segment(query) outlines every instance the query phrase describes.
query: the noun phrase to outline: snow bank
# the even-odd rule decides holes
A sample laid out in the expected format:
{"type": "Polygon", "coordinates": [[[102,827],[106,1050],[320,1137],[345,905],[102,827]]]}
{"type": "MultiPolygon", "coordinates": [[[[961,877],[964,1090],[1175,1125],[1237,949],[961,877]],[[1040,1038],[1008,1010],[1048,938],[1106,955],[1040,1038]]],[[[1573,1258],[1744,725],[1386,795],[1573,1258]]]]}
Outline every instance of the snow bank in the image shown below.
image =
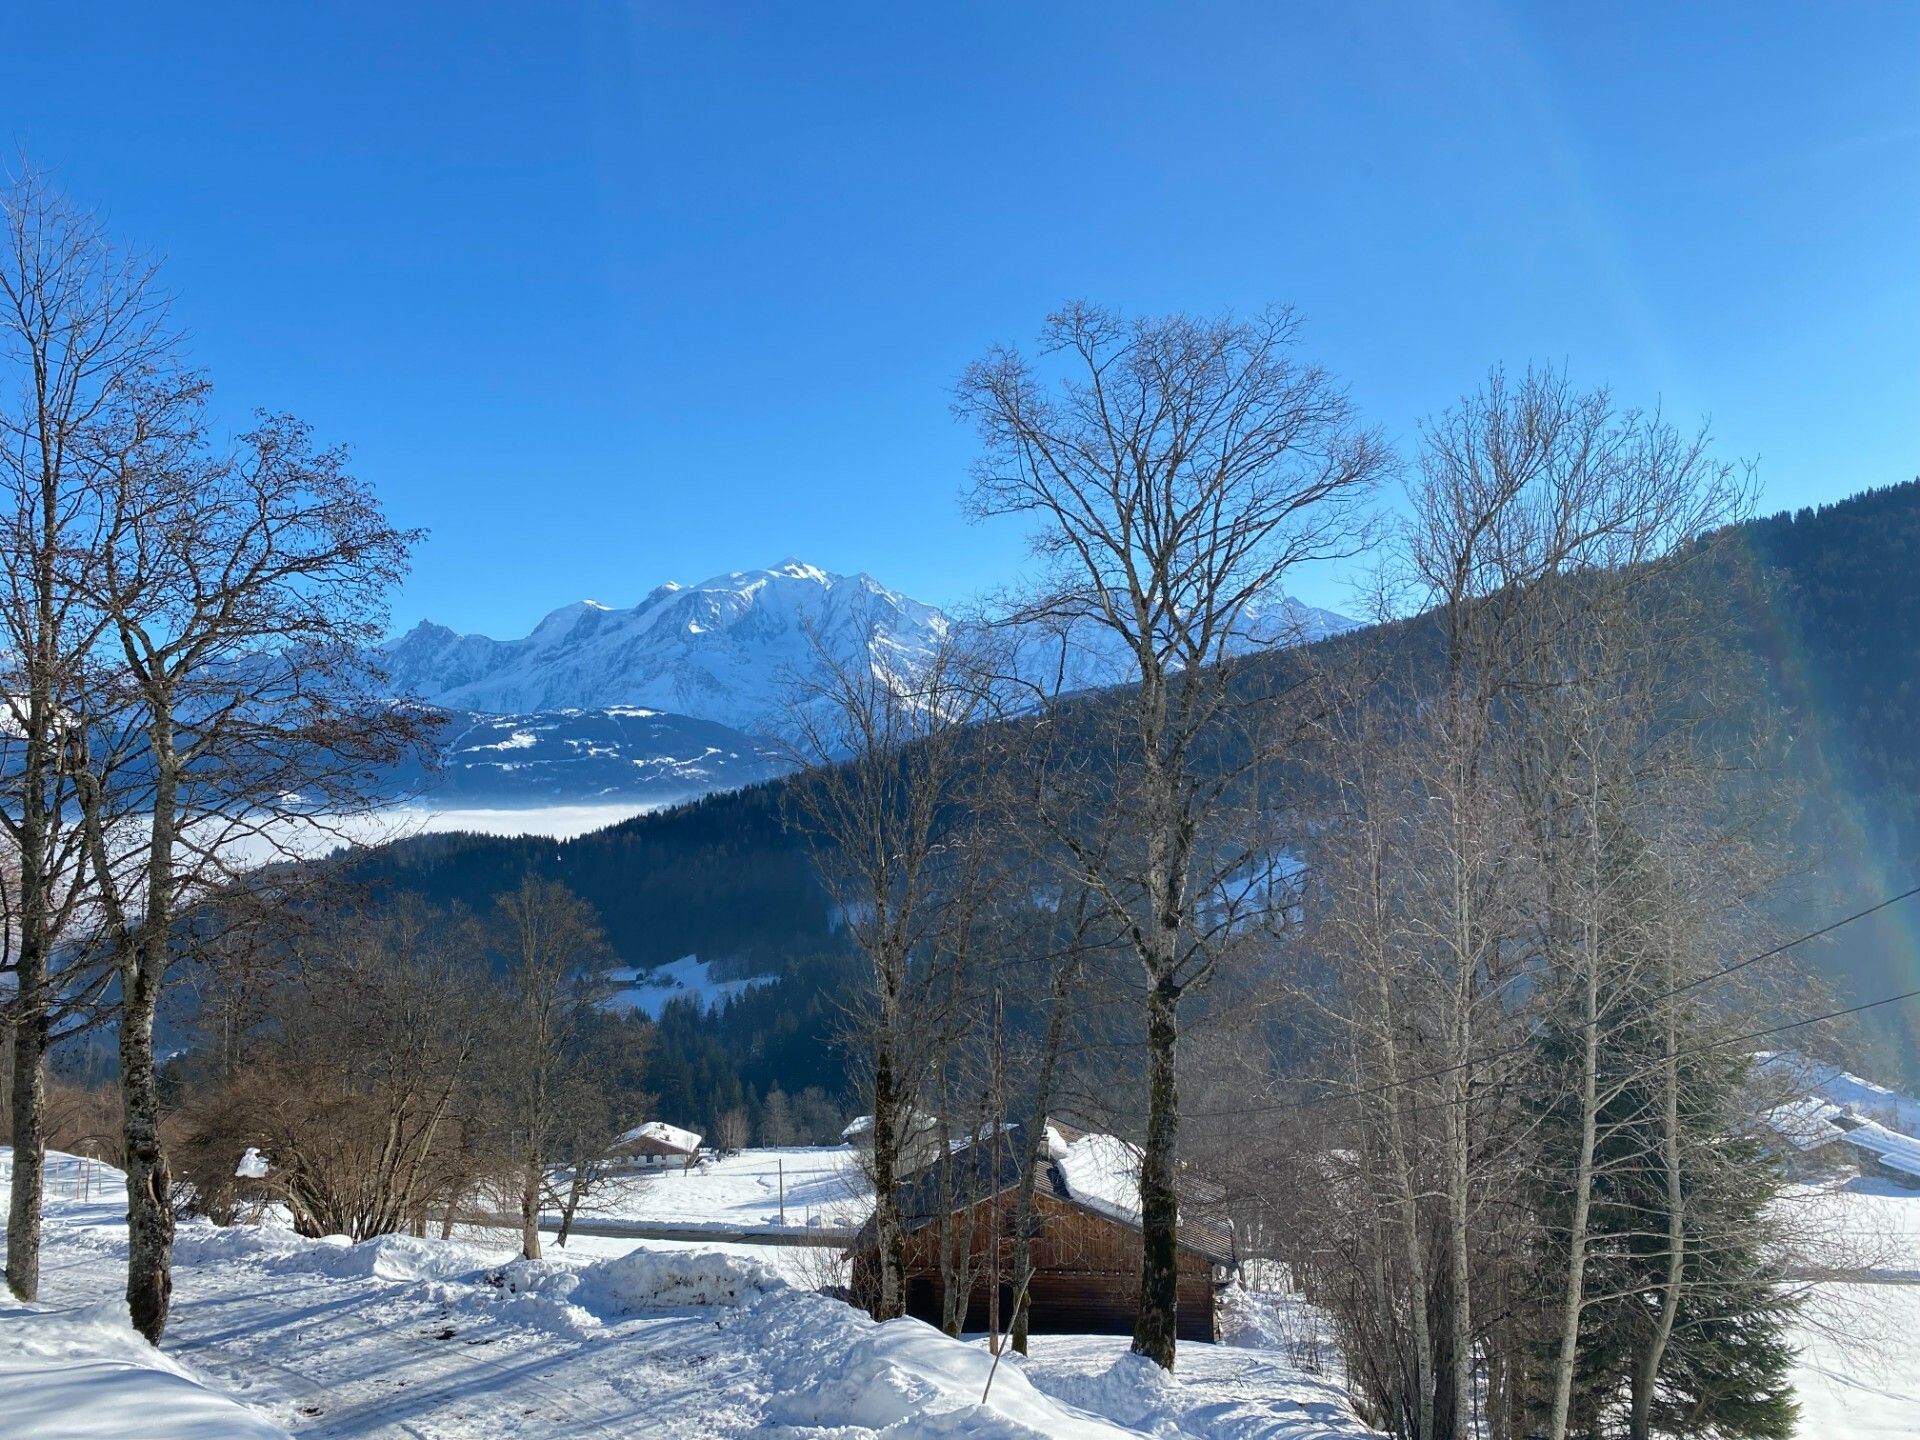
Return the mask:
{"type": "Polygon", "coordinates": [[[1106,1371],[1094,1375],[1051,1375],[1047,1381],[1048,1393],[1056,1399],[1108,1417],[1123,1425],[1152,1434],[1157,1425],[1180,1407],[1179,1382],[1147,1357],[1127,1352],[1119,1356],[1106,1371]]]}
{"type": "Polygon", "coordinates": [[[841,1301],[792,1287],[765,1263],[715,1251],[641,1251],[576,1268],[554,1261],[512,1261],[486,1277],[506,1299],[503,1318],[546,1331],[612,1331],[650,1312],[709,1308],[727,1340],[714,1343],[752,1355],[761,1373],[754,1381],[769,1420],[783,1425],[849,1427],[886,1436],[978,1437],[982,1440],[1109,1440],[1125,1432],[1059,1404],[1034,1389],[1014,1359],[1000,1365],[986,1405],[980,1404],[992,1357],[919,1321],[905,1319],[879,1324],[841,1301]]]}
{"type": "Polygon", "coordinates": [[[271,1224],[220,1226],[201,1221],[180,1225],[174,1242],[176,1264],[210,1264],[247,1260],[274,1272],[319,1274],[342,1279],[372,1279],[396,1282],[447,1280],[476,1276],[493,1264],[497,1256],[458,1242],[423,1239],[405,1235],[387,1235],[356,1243],[341,1234],[312,1240],[271,1224]]]}
{"type": "Polygon", "coordinates": [[[646,1309],[685,1307],[736,1307],[786,1287],[785,1282],[768,1265],[713,1251],[672,1252],[638,1249],[628,1254],[582,1268],[571,1300],[601,1315],[623,1315],[646,1309]]]}
{"type": "Polygon", "coordinates": [[[543,1331],[585,1333],[645,1312],[694,1308],[738,1308],[789,1287],[774,1269],[761,1262],[717,1251],[641,1249],[581,1266],[559,1259],[515,1260],[486,1272],[483,1279],[509,1301],[508,1319],[543,1331]]]}
{"type": "Polygon", "coordinates": [[[4,1396],[4,1433],[12,1440],[259,1440],[287,1440],[287,1433],[245,1406],[207,1388],[188,1367],[148,1345],[128,1324],[119,1300],[65,1312],[0,1300],[0,1396],[4,1396]]]}
{"type": "Polygon", "coordinates": [[[308,1249],[283,1257],[273,1268],[325,1274],[340,1279],[366,1278],[398,1282],[449,1280],[478,1275],[492,1263],[493,1257],[482,1251],[457,1242],[430,1240],[395,1234],[355,1243],[340,1235],[307,1242],[308,1249]]]}
{"type": "Polygon", "coordinates": [[[967,1437],[973,1440],[1111,1440],[1130,1433],[1036,1391],[1013,1357],[1004,1360],[987,1386],[993,1358],[982,1349],[956,1341],[918,1320],[902,1319],[879,1323],[825,1296],[788,1292],[779,1302],[767,1304],[750,1318],[753,1346],[764,1358],[772,1391],[766,1407],[770,1419],[791,1426],[851,1426],[886,1437],[967,1437]]]}

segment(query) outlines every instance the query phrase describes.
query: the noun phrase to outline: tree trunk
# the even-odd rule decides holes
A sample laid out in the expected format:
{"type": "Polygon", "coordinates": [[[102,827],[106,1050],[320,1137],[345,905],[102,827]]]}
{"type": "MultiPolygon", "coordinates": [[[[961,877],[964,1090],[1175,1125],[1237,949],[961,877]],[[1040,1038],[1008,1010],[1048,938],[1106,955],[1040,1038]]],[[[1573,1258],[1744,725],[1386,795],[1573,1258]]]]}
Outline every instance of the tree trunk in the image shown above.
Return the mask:
{"type": "Polygon", "coordinates": [[[1164,975],[1150,986],[1147,1001],[1147,1032],[1149,1083],[1148,1125],[1141,1160],[1140,1194],[1143,1253],[1139,1309],[1131,1349],[1170,1371],[1174,1366],[1177,1335],[1178,1270],[1176,1177],[1178,1104],[1175,1064],[1177,1043],[1177,994],[1164,975]]]}
{"type": "MultiPolygon", "coordinates": [[[[153,1027],[158,985],[145,968],[143,952],[137,950],[131,974],[122,971],[125,993],[120,1030],[123,1112],[123,1142],[127,1178],[129,1238],[126,1295],[132,1325],[151,1343],[158,1345],[168,1321],[171,1295],[171,1248],[175,1226],[170,1201],[170,1173],[160,1136],[160,1107],[153,1044],[153,1027]]],[[[166,943],[163,927],[157,943],[166,943]]]]}
{"type": "Polygon", "coordinates": [[[536,1260],[541,1258],[541,1245],[539,1224],[542,1193],[542,1171],[536,1163],[529,1163],[524,1168],[521,1201],[522,1243],[523,1258],[536,1260]]]}
{"type": "Polygon", "coordinates": [[[1034,1202],[1039,1166],[1052,1163],[1046,1137],[1054,1073],[1065,1029],[1067,1007],[1075,978],[1072,964],[1058,968],[1052,986],[1048,1030],[1035,1089],[1033,1116],[1027,1135],[1028,1153],[1021,1175],[1015,1222],[1012,1278],[1016,1299],[1015,1312],[1011,1319],[1010,1340],[1014,1351],[1027,1354],[1030,1319],[1030,1291],[1033,1268],[1032,1244],[1036,1236],[1034,1202]]]}
{"type": "MultiPolygon", "coordinates": [[[[1549,1440],[1563,1440],[1567,1433],[1581,1319],[1584,1307],[1584,1277],[1597,1136],[1598,1104],[1600,945],[1597,914],[1588,914],[1585,927],[1582,1015],[1584,1038],[1581,1054],[1581,1136],[1574,1180],[1573,1210],[1570,1220],[1568,1264],[1561,1310],[1559,1352],[1556,1362],[1549,1440]]],[[[1592,859],[1588,907],[1599,907],[1604,892],[1599,829],[1599,782],[1596,774],[1589,797],[1592,859]]]]}
{"type": "Polygon", "coordinates": [[[898,1117],[895,1111],[897,1097],[891,1044],[883,1041],[875,1057],[872,1167],[875,1192],[874,1224],[877,1244],[880,1292],[876,1308],[878,1319],[893,1319],[905,1313],[904,1278],[904,1234],[899,1212],[897,1188],[898,1117]]]}
{"type": "Polygon", "coordinates": [[[121,963],[122,1005],[119,1040],[129,1231],[127,1298],[131,1323],[152,1344],[158,1345],[168,1320],[171,1296],[171,1249],[175,1227],[170,1202],[170,1172],[160,1132],[160,1104],[153,1044],[154,1018],[169,956],[170,930],[176,899],[174,853],[177,830],[178,765],[169,704],[156,702],[148,736],[156,770],[145,873],[145,912],[136,930],[123,933],[121,963]]]}
{"type": "Polygon", "coordinates": [[[559,1248],[564,1249],[570,1236],[572,1226],[587,1191],[587,1184],[582,1166],[576,1163],[571,1174],[567,1196],[562,1208],[560,1225],[556,1235],[556,1242],[559,1248]]]}
{"type": "Polygon", "coordinates": [[[1669,952],[1663,1063],[1663,1110],[1661,1146],[1666,1189],[1668,1255],[1658,1320],[1645,1348],[1636,1356],[1630,1388],[1629,1440],[1649,1440],[1651,1433],[1651,1408],[1660,1368],[1675,1324],[1683,1286],[1685,1247],[1684,1195],[1681,1172],[1678,1097],[1679,1088],[1676,1023],[1671,992],[1674,986],[1674,973],[1669,952]]]}
{"type": "Polygon", "coordinates": [[[1434,1435],[1434,1359],[1428,1305],[1428,1272],[1420,1231],[1418,1204],[1401,1120],[1398,1098],[1390,1092],[1385,1104],[1389,1117],[1389,1141],[1396,1184],[1397,1217],[1395,1227],[1400,1233],[1408,1271],[1408,1286],[1413,1301],[1408,1307],[1412,1328],[1417,1440],[1431,1440],[1434,1435]]]}
{"type": "MultiPolygon", "coordinates": [[[[1449,1383],[1446,1410],[1451,1419],[1446,1425],[1436,1421],[1436,1435],[1467,1435],[1472,1418],[1473,1346],[1471,1284],[1471,1137],[1468,1109],[1473,1095],[1471,1069],[1460,1069],[1446,1120],[1449,1159],[1446,1181],[1448,1228],[1448,1315],[1450,1322],[1446,1343],[1449,1383]]],[[[1472,1030],[1469,1008],[1469,976],[1458,999],[1458,1013],[1455,1019],[1455,1052],[1463,1062],[1470,1053],[1472,1030]]]]}
{"type": "Polygon", "coordinates": [[[45,1054],[50,1033],[37,966],[30,976],[24,944],[18,976],[18,1011],[13,1029],[14,1047],[11,1096],[13,1166],[7,1232],[6,1282],[16,1299],[29,1302],[37,1299],[41,1248],[45,1149],[45,1054]]]}

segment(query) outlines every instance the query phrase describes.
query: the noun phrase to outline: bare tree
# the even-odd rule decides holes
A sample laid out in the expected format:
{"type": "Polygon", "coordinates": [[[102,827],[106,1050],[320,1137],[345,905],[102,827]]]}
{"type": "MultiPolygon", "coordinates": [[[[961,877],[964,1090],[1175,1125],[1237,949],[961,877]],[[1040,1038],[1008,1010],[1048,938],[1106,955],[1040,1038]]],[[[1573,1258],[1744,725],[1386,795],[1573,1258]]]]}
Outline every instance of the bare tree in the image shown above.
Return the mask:
{"type": "Polygon", "coordinates": [[[745,1148],[749,1144],[751,1129],[750,1119],[744,1107],[735,1107],[723,1112],[716,1120],[716,1149],[723,1154],[734,1154],[745,1148]]]}
{"type": "Polygon", "coordinates": [[[956,646],[944,646],[911,674],[889,674],[863,660],[844,663],[816,642],[816,678],[800,686],[791,714],[797,754],[813,767],[793,784],[797,814],[813,839],[819,870],[872,981],[854,1007],[855,1053],[863,1065],[869,1092],[880,1293],[875,1306],[883,1319],[904,1313],[903,1232],[896,1191],[903,1151],[915,1137],[920,1111],[929,1007],[936,992],[929,950],[948,918],[941,904],[943,868],[964,850],[951,848],[967,771],[963,729],[980,704],[973,675],[956,646]]]}
{"type": "Polygon", "coordinates": [[[6,554],[0,584],[0,830],[9,849],[3,961],[12,983],[7,1012],[15,1053],[10,1096],[14,1162],[8,1226],[7,1280],[16,1297],[32,1300],[38,1287],[46,1057],[57,1008],[76,999],[72,977],[57,974],[63,944],[82,908],[86,879],[70,762],[70,739],[104,617],[70,582],[70,557],[97,547],[111,512],[102,499],[120,437],[170,428],[192,387],[157,382],[168,368],[174,341],[152,263],[113,245],[97,219],[73,206],[36,172],[26,171],[0,194],[0,546],[6,554]]]}
{"type": "MultiPolygon", "coordinates": [[[[516,889],[498,898],[495,910],[495,949],[506,961],[505,981],[509,1004],[502,1009],[496,1071],[506,1149],[518,1171],[523,1256],[540,1258],[539,1219],[551,1172],[571,1142],[583,1138],[579,1126],[604,1086],[602,1073],[587,1064],[596,1002],[609,992],[604,975],[611,956],[593,908],[563,885],[528,875],[516,889]]],[[[571,1211],[584,1197],[587,1175],[576,1159],[571,1211]]],[[[605,1157],[585,1156],[589,1167],[605,1157]]]]}
{"type": "MultiPolygon", "coordinates": [[[[1580,1116],[1549,1434],[1566,1434],[1577,1351],[1599,1114],[1607,1103],[1598,1078],[1610,980],[1629,992],[1634,978],[1604,961],[1605,936],[1618,933],[1644,892],[1610,855],[1610,836],[1643,805],[1649,786],[1673,786],[1693,729],[1672,723],[1670,636],[1685,636],[1685,626],[1637,602],[1648,593],[1680,594],[1672,573],[1698,556],[1698,537],[1736,516],[1743,492],[1732,469],[1709,458],[1702,436],[1687,437],[1657,417],[1618,409],[1604,392],[1576,394],[1561,376],[1533,372],[1511,389],[1500,375],[1429,429],[1410,555],[1428,596],[1439,602],[1450,636],[1450,682],[1441,703],[1455,739],[1445,779],[1461,788],[1500,783],[1513,796],[1541,887],[1526,944],[1552,990],[1578,1018],[1579,1058],[1574,1077],[1580,1116]]],[[[1463,1133],[1453,1141],[1455,1253],[1466,1249],[1460,1171],[1470,1142],[1463,1133]]],[[[1500,970],[1455,946],[1464,993],[1500,970]]],[[[1456,908],[1455,934],[1488,934],[1456,908]]],[[[1465,1116],[1473,1066],[1463,1064],[1459,1108],[1465,1116]]],[[[1464,1062],[1475,1042],[1462,1024],[1457,1059],[1464,1062]]],[[[1465,1403],[1465,1379],[1456,1358],[1457,1403],[1465,1403]]]]}
{"type": "Polygon", "coordinates": [[[654,1107],[652,1098],[643,1087],[653,1039],[652,1024],[640,1013],[615,1014],[596,1007],[577,1015],[575,1039],[569,1048],[568,1099],[557,1125],[557,1157],[562,1169],[548,1196],[561,1217],[555,1240],[564,1249],[574,1224],[595,1192],[621,1172],[621,1137],[654,1107]]]}
{"type": "Polygon", "coordinates": [[[173,956],[175,924],[239,868],[297,846],[312,825],[368,808],[383,772],[424,738],[428,716],[388,702],[373,656],[385,628],[385,596],[404,571],[414,534],[389,525],[371,491],[347,472],[343,451],[316,447],[306,427],[286,417],[264,417],[227,452],[214,450],[196,424],[156,437],[127,432],[113,461],[111,528],[78,577],[106,622],[102,649],[116,683],[84,726],[91,752],[79,762],[78,789],[94,883],[121,989],[120,1050],[129,1200],[129,1304],[135,1327],[156,1343],[164,1329],[170,1300],[172,1218],[152,1038],[155,1009],[173,956]],[[141,812],[144,835],[115,833],[115,816],[141,812]]]}
{"type": "Polygon", "coordinates": [[[1178,1047],[1182,999],[1211,978],[1236,919],[1216,912],[1275,860],[1270,809],[1250,793],[1287,747],[1272,696],[1250,696],[1237,656],[1293,638],[1279,588],[1299,564],[1352,552],[1362,539],[1362,505],[1389,462],[1380,444],[1356,425],[1350,404],[1323,372],[1291,358],[1298,325],[1290,311],[1272,310],[1252,320],[1129,319],[1084,304],[1050,316],[1040,342],[1046,374],[1013,349],[998,348],[966,371],[958,385],[957,411],[977,424],[984,446],[970,502],[978,516],[1028,516],[1045,572],[1035,593],[1011,612],[1014,624],[1054,626],[1071,647],[1104,646],[1131,695],[1114,701],[1096,754],[1064,752],[1071,777],[1041,818],[1059,835],[1074,872],[1124,924],[1140,968],[1148,1063],[1148,1100],[1141,1182],[1144,1258],[1134,1349],[1170,1369],[1175,1355],[1177,1288],[1178,1047]],[[1134,844],[1094,847],[1088,836],[1109,833],[1123,816],[1134,844]],[[1083,777],[1096,769],[1100,818],[1089,822],[1083,777]]]}
{"type": "MultiPolygon", "coordinates": [[[[1377,1419],[1411,1436],[1470,1434],[1477,1398],[1493,1435],[1580,1433],[1595,1420],[1575,1376],[1592,1367],[1593,1311],[1619,1323],[1627,1284],[1633,1313],[1663,1317],[1637,1343],[1637,1393],[1649,1393],[1675,1310],[1688,1237],[1674,1207],[1684,1104],[1678,1056],[1714,1035],[1676,994],[1710,966],[1708,935],[1725,940],[1760,882],[1744,868],[1724,794],[1731,726],[1695,578],[1705,532],[1737,514],[1743,491],[1732,469],[1709,459],[1702,441],[1545,373],[1510,386],[1500,376],[1429,428],[1405,546],[1423,616],[1387,635],[1398,662],[1332,752],[1338,799],[1314,853],[1333,1022],[1349,1067],[1343,1138],[1317,1161],[1351,1199],[1331,1225],[1327,1283],[1377,1419]],[[1589,1274],[1602,1221],[1612,1227],[1600,1284],[1589,1274]],[[1625,1266],[1619,1251],[1665,1249],[1659,1265],[1625,1266]],[[1622,1221],[1626,1190],[1636,1193],[1636,1217],[1622,1221]]],[[[1713,1147],[1694,1122],[1685,1144],[1713,1147]]]]}
{"type": "Polygon", "coordinates": [[[299,931],[288,948],[288,977],[276,992],[246,1065],[198,1100],[186,1115],[195,1182],[230,1180],[235,1163],[247,1147],[257,1148],[270,1162],[262,1191],[286,1205],[301,1233],[369,1238],[420,1223],[433,1202],[456,1203],[472,1170],[466,1133],[483,1104],[479,1059],[493,1035],[500,993],[482,980],[485,937],[472,919],[430,909],[410,895],[386,904],[347,903],[328,908],[326,924],[299,931]]]}

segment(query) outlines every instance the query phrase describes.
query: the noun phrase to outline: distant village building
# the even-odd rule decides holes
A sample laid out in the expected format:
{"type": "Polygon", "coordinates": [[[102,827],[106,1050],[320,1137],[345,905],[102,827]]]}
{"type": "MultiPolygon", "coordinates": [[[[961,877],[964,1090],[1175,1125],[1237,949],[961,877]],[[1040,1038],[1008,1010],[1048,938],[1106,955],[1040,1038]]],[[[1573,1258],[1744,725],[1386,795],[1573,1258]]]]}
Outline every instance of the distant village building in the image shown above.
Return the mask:
{"type": "Polygon", "coordinates": [[[636,1169],[675,1167],[688,1170],[699,1160],[702,1135],[654,1120],[624,1133],[615,1143],[614,1153],[636,1169]]]}
{"type": "Polygon", "coordinates": [[[1757,1055],[1755,1072],[1802,1093],[1763,1112],[1762,1122],[1775,1139],[1772,1148],[1790,1174],[1806,1176],[1829,1172],[1841,1163],[1909,1188],[1920,1188],[1920,1102],[1840,1069],[1784,1051],[1757,1055]]]}
{"type": "MultiPolygon", "coordinates": [[[[932,1163],[939,1153],[938,1119],[934,1116],[916,1112],[903,1123],[904,1134],[900,1143],[897,1167],[903,1176],[932,1163]]],[[[863,1163],[871,1161],[873,1142],[873,1116],[864,1114],[855,1118],[841,1131],[841,1139],[862,1155],[863,1163]]]]}
{"type": "MultiPolygon", "coordinates": [[[[1029,1290],[1029,1328],[1036,1333],[1131,1334],[1136,1319],[1143,1250],[1137,1199],[1138,1151],[1114,1136],[1076,1133],[1050,1123],[1046,1155],[1035,1178],[1034,1273],[1029,1290]]],[[[1007,1126],[995,1142],[964,1143],[956,1151],[954,1188],[966,1198],[950,1211],[963,1228],[971,1221],[973,1273],[964,1328],[987,1329],[993,1285],[992,1238],[1010,1233],[1016,1211],[1024,1146],[1019,1126],[1007,1126]]],[[[1178,1247],[1178,1335],[1185,1340],[1210,1341],[1217,1339],[1217,1293],[1229,1283],[1238,1264],[1231,1227],[1206,1215],[1207,1187],[1190,1175],[1182,1182],[1178,1247]]],[[[899,1190],[905,1235],[907,1313],[937,1326],[942,1322],[944,1302],[940,1248],[942,1197],[939,1170],[929,1167],[901,1185],[899,1190]]],[[[878,1295],[878,1256],[871,1218],[853,1242],[853,1294],[863,1298],[878,1295]]],[[[1010,1324],[1014,1296],[1009,1259],[1003,1251],[998,1278],[998,1320],[1003,1329],[1010,1324]]]]}
{"type": "Polygon", "coordinates": [[[1763,1120],[1778,1142],[1774,1147],[1789,1173],[1805,1178],[1828,1172],[1842,1158],[1862,1171],[1910,1188],[1920,1189],[1920,1141],[1820,1097],[1809,1097],[1769,1110],[1763,1120]]]}

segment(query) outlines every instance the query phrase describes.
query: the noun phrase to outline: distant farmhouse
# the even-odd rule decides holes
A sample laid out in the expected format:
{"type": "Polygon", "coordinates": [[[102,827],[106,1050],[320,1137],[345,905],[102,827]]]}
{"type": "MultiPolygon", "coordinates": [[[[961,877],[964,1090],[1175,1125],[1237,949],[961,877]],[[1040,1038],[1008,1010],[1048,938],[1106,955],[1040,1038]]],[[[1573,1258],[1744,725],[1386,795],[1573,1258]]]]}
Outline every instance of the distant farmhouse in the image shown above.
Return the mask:
{"type": "Polygon", "coordinates": [[[1805,1093],[1767,1110],[1762,1119],[1792,1169],[1806,1171],[1830,1168],[1836,1158],[1845,1157],[1865,1172],[1912,1189],[1920,1188],[1920,1102],[1833,1066],[1823,1065],[1787,1052],[1758,1055],[1756,1070],[1805,1093]]]}
{"type": "Polygon", "coordinates": [[[614,1155],[633,1169],[670,1168],[690,1169],[700,1158],[702,1135],[654,1120],[638,1126],[619,1137],[614,1146],[614,1155]]]}

